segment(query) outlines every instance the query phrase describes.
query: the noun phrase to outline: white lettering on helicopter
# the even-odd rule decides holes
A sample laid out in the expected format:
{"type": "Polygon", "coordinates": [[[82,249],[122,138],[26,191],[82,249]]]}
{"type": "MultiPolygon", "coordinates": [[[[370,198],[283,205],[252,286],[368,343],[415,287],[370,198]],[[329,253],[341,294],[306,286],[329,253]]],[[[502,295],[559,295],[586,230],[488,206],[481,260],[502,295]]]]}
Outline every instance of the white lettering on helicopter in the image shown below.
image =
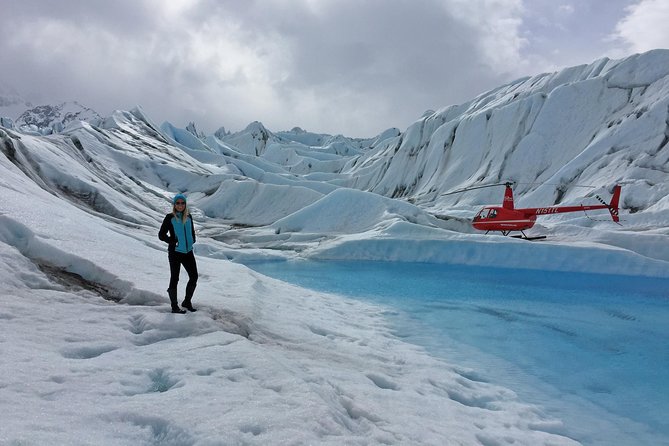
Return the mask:
{"type": "Polygon", "coordinates": [[[557,213],[559,209],[555,208],[540,208],[536,210],[536,215],[539,215],[557,213]]]}

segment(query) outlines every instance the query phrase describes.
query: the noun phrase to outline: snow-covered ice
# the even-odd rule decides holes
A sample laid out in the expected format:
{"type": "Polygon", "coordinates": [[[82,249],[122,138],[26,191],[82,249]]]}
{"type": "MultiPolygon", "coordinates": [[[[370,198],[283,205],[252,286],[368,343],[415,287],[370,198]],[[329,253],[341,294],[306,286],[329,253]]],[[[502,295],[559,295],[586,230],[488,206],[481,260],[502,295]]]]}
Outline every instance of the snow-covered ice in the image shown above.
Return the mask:
{"type": "Polygon", "coordinates": [[[669,51],[655,51],[618,61],[607,60],[514,82],[462,104],[427,113],[402,133],[393,128],[368,141],[301,131],[273,133],[256,122],[241,132],[202,136],[193,125],[183,130],[171,124],[156,125],[141,109],[118,111],[98,122],[75,121],[52,133],[17,128],[7,119],[0,130],[0,281],[0,344],[2,348],[0,406],[4,414],[0,442],[10,444],[347,444],[576,445],[562,421],[498,383],[481,381],[476,373],[395,336],[388,319],[389,307],[303,289],[264,276],[234,262],[304,258],[428,262],[669,277],[668,89],[669,51]],[[483,204],[500,203],[502,191],[486,189],[463,195],[443,195],[466,185],[514,180],[518,205],[576,204],[610,194],[613,184],[623,184],[622,227],[596,215],[566,214],[541,218],[532,232],[549,236],[540,244],[474,232],[468,221],[483,204]],[[188,315],[169,314],[166,292],[168,272],[165,246],[157,238],[157,230],[175,192],[187,193],[198,231],[197,255],[200,278],[194,301],[202,310],[188,315]]]}
{"type": "Polygon", "coordinates": [[[160,291],[166,286],[166,257],[152,231],[113,224],[92,216],[12,175],[3,177],[4,188],[1,240],[2,313],[3,379],[0,389],[4,418],[1,441],[13,444],[442,444],[446,440],[454,444],[494,444],[496,438],[514,439],[521,444],[576,444],[559,434],[561,423],[542,414],[541,409],[519,401],[510,389],[474,380],[452,365],[433,359],[419,348],[400,341],[391,334],[383,315],[383,308],[301,289],[256,274],[242,266],[222,260],[199,257],[200,283],[196,300],[202,311],[184,316],[171,314],[160,291]],[[32,230],[16,220],[32,223],[32,230]]]}

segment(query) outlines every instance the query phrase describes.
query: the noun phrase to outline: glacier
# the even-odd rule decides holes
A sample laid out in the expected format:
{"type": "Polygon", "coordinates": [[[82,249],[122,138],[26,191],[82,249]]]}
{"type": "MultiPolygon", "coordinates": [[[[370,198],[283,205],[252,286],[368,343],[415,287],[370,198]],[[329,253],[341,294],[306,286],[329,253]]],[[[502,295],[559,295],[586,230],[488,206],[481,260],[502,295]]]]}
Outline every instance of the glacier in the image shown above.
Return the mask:
{"type": "Polygon", "coordinates": [[[258,260],[317,259],[427,262],[642,276],[669,277],[669,76],[669,50],[656,50],[619,60],[609,59],[514,81],[464,103],[427,112],[404,131],[392,128],[368,139],[310,133],[300,128],[273,133],[257,121],[240,132],[199,133],[195,124],[183,129],[169,123],[158,125],[139,107],[98,119],[23,123],[4,118],[0,124],[0,191],[0,276],[5,284],[0,315],[4,355],[0,405],[7,416],[1,442],[208,444],[486,444],[579,444],[560,422],[501,386],[473,379],[475,374],[429,356],[426,352],[393,336],[383,316],[387,309],[288,285],[251,271],[238,262],[258,260]],[[531,234],[547,235],[546,241],[534,242],[475,232],[469,221],[482,205],[501,203],[502,190],[481,189],[464,194],[445,195],[462,187],[513,180],[518,206],[572,205],[610,194],[614,184],[622,184],[621,225],[593,215],[566,214],[541,217],[531,234]],[[156,231],[176,191],[188,194],[198,232],[196,251],[202,275],[196,298],[204,310],[181,320],[166,312],[166,257],[156,231]],[[486,407],[461,401],[487,401],[486,407]]]}

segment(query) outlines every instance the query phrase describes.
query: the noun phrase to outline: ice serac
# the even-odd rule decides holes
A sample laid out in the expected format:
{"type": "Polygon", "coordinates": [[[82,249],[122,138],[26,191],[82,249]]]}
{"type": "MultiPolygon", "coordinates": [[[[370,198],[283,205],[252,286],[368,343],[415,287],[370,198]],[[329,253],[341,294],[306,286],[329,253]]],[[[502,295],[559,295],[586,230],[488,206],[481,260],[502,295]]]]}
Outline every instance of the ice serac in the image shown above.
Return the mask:
{"type": "Polygon", "coordinates": [[[273,227],[293,232],[298,231],[313,233],[359,233],[367,231],[378,225],[385,227],[396,221],[407,221],[427,227],[439,227],[441,223],[438,219],[415,206],[405,202],[391,199],[367,192],[341,188],[332,192],[321,199],[297,212],[274,223],[273,227]]]}
{"type": "Polygon", "coordinates": [[[281,142],[280,138],[270,131],[260,122],[255,121],[251,123],[242,131],[227,135],[222,135],[221,140],[224,142],[234,146],[242,153],[251,155],[260,156],[265,152],[267,145],[273,142],[281,142]]]}
{"type": "Polygon", "coordinates": [[[608,191],[615,183],[626,182],[623,206],[636,211],[651,207],[654,203],[642,197],[657,196],[659,191],[669,192],[661,177],[667,173],[667,115],[669,107],[669,50],[657,50],[619,60],[602,59],[593,63],[522,79],[483,94],[468,103],[444,108],[423,116],[391,143],[385,142],[360,156],[348,172],[360,173],[349,185],[388,196],[408,198],[423,203],[443,206],[484,201],[496,202],[495,191],[485,191],[467,196],[443,196],[439,194],[463,187],[489,182],[517,181],[516,195],[529,202],[548,203],[572,200],[584,195],[584,190],[573,187],[578,184],[594,185],[608,191]],[[559,185],[564,193],[558,196],[555,185],[559,185]]]}

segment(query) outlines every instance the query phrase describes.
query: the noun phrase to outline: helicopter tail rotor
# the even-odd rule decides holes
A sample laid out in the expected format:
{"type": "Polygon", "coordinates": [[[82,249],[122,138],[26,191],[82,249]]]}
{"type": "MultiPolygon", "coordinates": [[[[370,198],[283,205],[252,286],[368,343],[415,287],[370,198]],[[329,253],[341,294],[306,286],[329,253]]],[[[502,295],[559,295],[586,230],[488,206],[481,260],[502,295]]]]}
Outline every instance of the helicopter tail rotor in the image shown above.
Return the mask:
{"type": "Polygon", "coordinates": [[[614,222],[619,223],[619,203],[621,191],[621,185],[615,185],[614,188],[612,197],[610,203],[606,203],[602,198],[597,195],[596,198],[603,204],[607,207],[609,211],[614,222]]]}
{"type": "Polygon", "coordinates": [[[614,190],[612,198],[608,208],[614,222],[619,223],[619,202],[621,191],[621,185],[615,185],[614,190]]]}

